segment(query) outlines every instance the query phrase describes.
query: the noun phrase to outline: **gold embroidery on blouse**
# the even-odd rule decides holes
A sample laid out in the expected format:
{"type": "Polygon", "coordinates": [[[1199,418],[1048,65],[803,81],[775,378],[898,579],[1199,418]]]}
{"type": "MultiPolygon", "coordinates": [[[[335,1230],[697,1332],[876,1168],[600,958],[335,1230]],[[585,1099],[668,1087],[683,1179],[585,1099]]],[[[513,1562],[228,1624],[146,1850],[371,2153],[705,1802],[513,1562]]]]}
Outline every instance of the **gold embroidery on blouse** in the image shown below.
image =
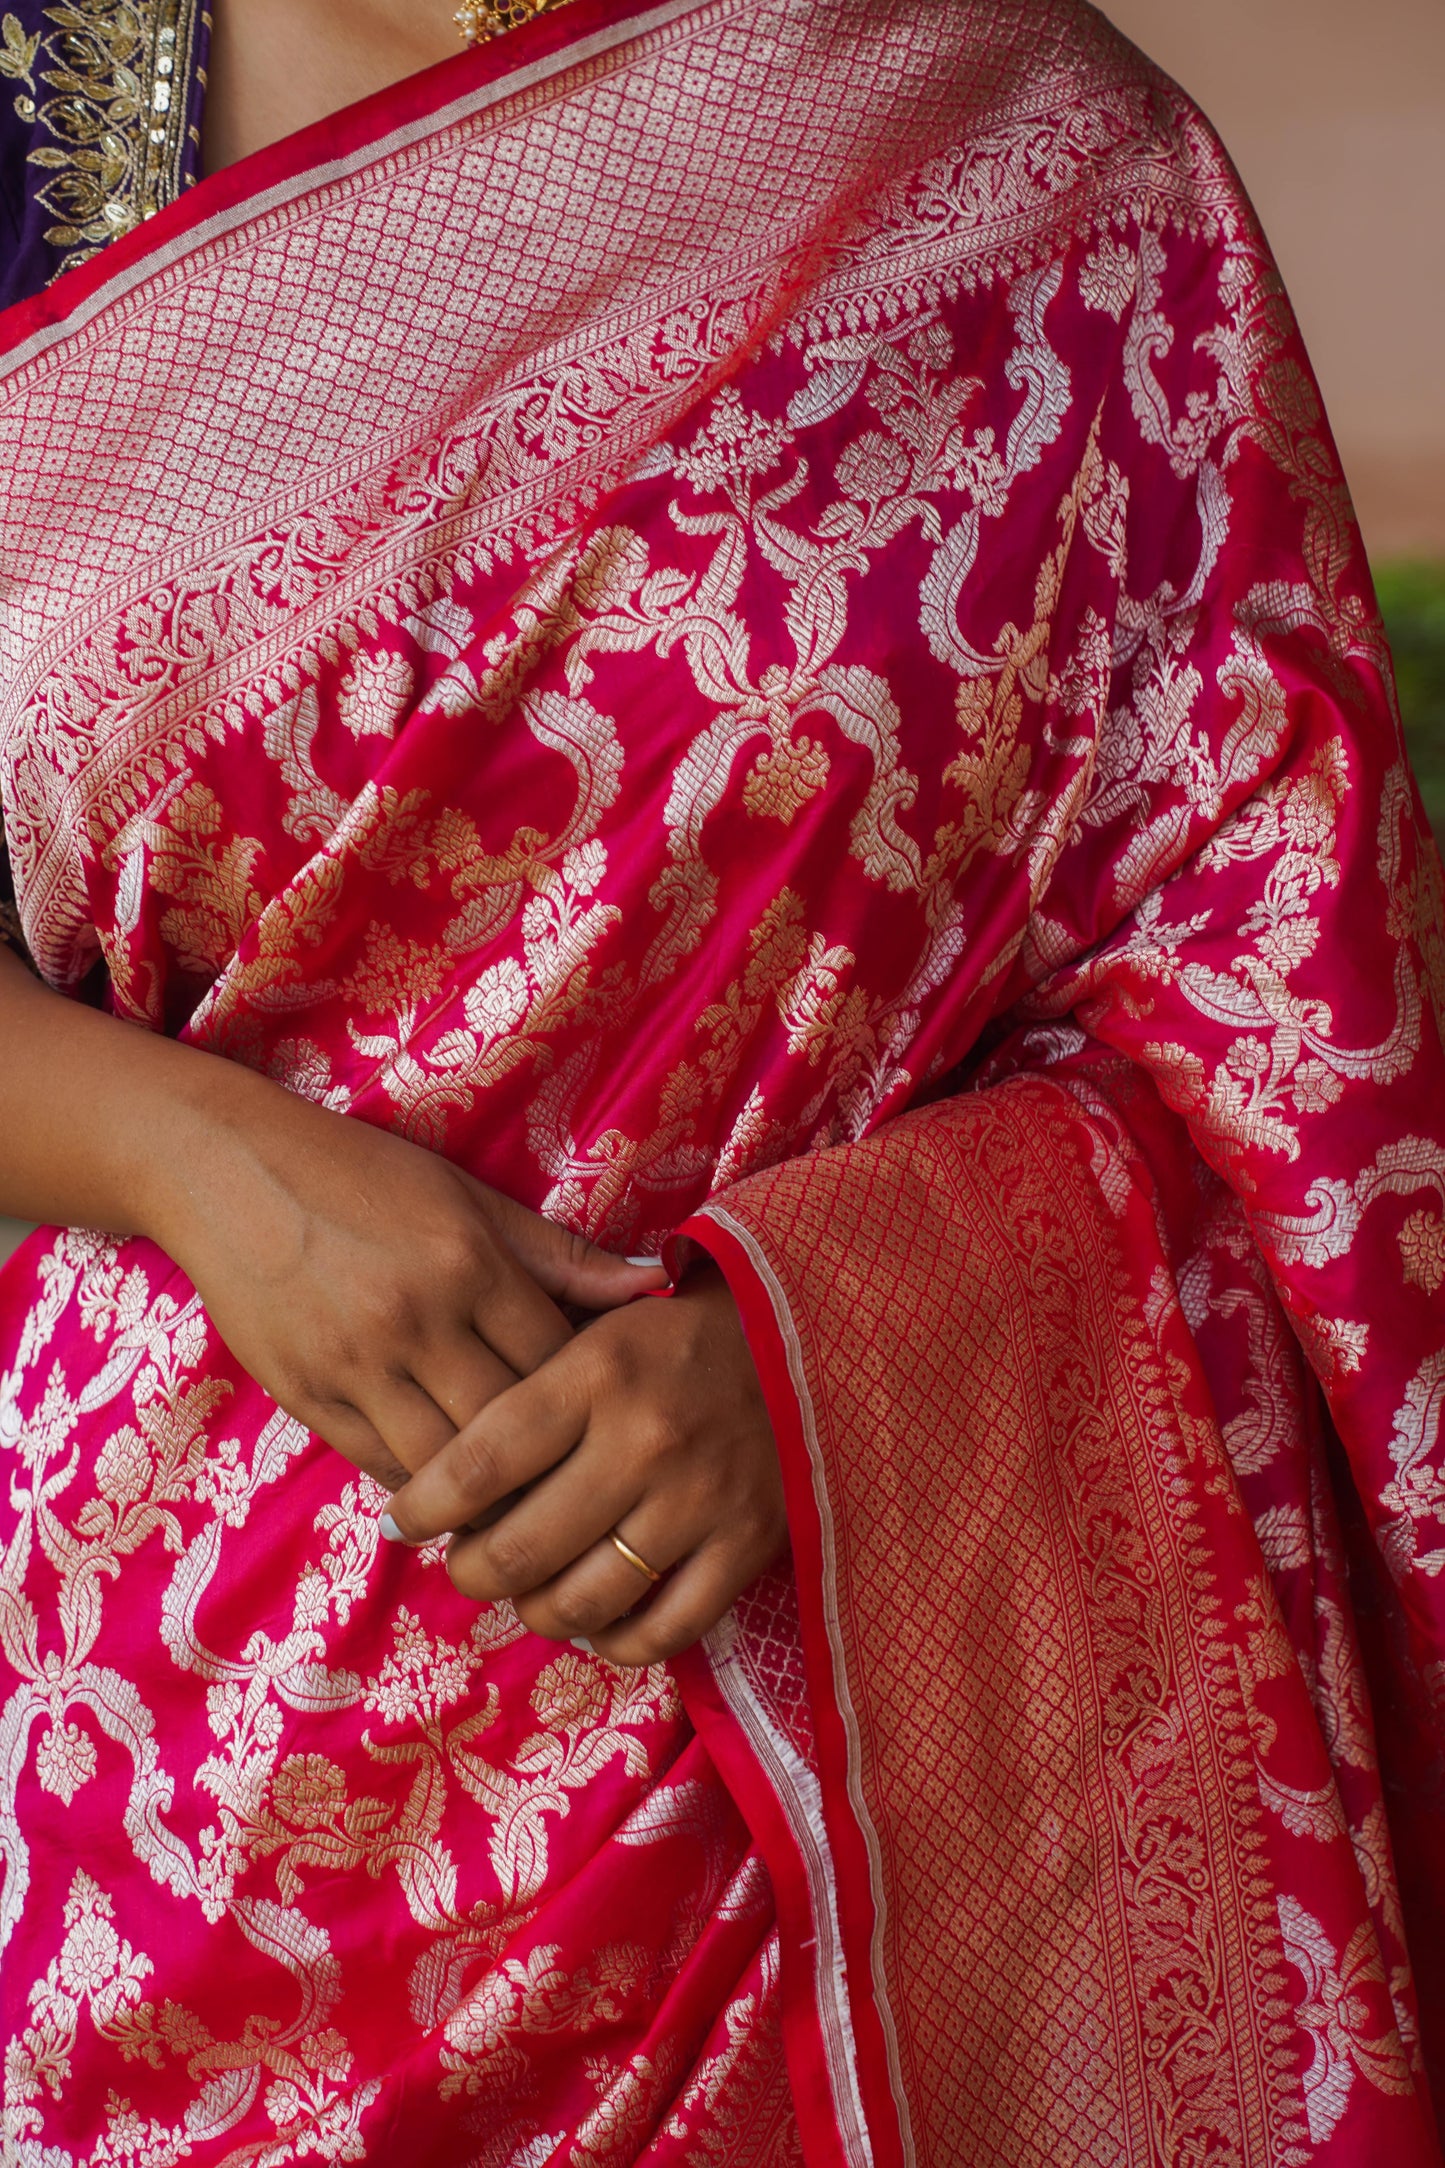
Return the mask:
{"type": "MultiPolygon", "coordinates": [[[[45,9],[46,30],[23,44],[27,67],[42,88],[15,101],[19,117],[34,124],[39,139],[28,160],[50,173],[37,197],[53,218],[44,238],[67,251],[58,270],[82,263],[117,236],[130,230],[181,193],[187,149],[194,148],[186,91],[196,39],[209,25],[208,11],[196,0],[71,0],[45,9]]],[[[6,23],[6,50],[20,56],[6,23]]]]}
{"type": "Polygon", "coordinates": [[[32,96],[17,98],[17,109],[22,119],[33,119],[35,110],[33,96],[36,86],[32,73],[40,41],[38,32],[26,38],[23,26],[13,13],[6,13],[0,24],[0,75],[22,82],[32,96]]]}

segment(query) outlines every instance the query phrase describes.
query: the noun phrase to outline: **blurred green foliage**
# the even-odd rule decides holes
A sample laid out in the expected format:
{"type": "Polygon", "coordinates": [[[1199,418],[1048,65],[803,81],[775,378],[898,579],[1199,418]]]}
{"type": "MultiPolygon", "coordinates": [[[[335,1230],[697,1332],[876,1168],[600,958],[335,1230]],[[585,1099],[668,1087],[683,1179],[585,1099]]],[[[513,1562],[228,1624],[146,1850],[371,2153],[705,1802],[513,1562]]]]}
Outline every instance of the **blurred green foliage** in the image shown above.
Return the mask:
{"type": "Polygon", "coordinates": [[[1394,657],[1401,707],[1413,765],[1432,826],[1445,849],[1445,563],[1397,561],[1374,567],[1375,582],[1394,657]]]}

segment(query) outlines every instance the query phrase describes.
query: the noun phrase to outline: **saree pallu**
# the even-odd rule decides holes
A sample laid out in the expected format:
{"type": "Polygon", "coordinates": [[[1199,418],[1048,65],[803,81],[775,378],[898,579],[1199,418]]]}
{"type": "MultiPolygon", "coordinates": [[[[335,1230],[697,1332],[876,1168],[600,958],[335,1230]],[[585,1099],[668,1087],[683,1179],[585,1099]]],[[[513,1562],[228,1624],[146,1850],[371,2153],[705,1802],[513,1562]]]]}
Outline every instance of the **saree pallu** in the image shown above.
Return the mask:
{"type": "Polygon", "coordinates": [[[1298,336],[1235,176],[1189,102],[1088,9],[1063,0],[674,0],[648,8],[576,4],[221,174],[0,326],[0,792],[28,946],[45,976],[434,1149],[610,1247],[715,1256],[741,1305],[782,1451],[793,1551],[677,1666],[629,1676],[455,1597],[439,1550],[398,1557],[376,1542],[380,1494],[268,1402],[222,1348],[192,1288],[146,1243],[42,1230],[3,1278],[0,1975],[6,2157],[39,2168],[89,2161],[842,2164],[1436,2162],[1424,2059],[1439,2051],[1445,1518],[1445,957],[1439,873],[1405,763],[1369,581],[1298,336]]]}

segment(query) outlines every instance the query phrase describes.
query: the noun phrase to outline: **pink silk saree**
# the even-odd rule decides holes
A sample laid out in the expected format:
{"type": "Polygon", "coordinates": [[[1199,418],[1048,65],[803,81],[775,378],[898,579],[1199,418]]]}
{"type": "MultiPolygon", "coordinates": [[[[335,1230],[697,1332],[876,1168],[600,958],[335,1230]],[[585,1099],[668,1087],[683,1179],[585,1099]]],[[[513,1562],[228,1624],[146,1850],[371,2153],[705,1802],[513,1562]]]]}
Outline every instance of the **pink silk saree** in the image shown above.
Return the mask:
{"type": "Polygon", "coordinates": [[[28,942],[45,976],[431,1147],[612,1247],[716,1255],[742,1307],[783,1452],[793,1551],[676,1670],[626,1675],[455,1596],[440,1555],[377,1546],[380,1493],[270,1404],[221,1346],[192,1289],[152,1246],[43,1229],[0,1278],[0,1984],[4,2159],[24,2167],[305,2162],[948,2168],[969,2163],[1425,2166],[1440,2159],[1424,2072],[1445,2050],[1445,1080],[1440,872],[1405,765],[1368,574],[1290,311],[1228,161],[1186,99],[1076,0],[583,0],[216,177],[0,323],[0,796],[28,942]]]}

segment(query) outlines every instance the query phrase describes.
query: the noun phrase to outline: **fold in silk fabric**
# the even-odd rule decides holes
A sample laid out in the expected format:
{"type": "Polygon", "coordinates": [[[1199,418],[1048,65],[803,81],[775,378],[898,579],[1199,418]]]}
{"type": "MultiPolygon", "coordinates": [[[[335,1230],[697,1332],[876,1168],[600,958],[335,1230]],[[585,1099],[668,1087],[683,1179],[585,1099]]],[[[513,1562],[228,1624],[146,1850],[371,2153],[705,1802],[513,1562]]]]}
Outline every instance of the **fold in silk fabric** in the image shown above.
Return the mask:
{"type": "Polygon", "coordinates": [[[30,2168],[94,2161],[837,2164],[1436,2162],[1424,2060],[1441,2049],[1445,1081],[1440,873],[1406,769],[1369,581],[1295,327],[1232,170],[1189,103],[1087,8],[1050,0],[673,0],[647,9],[575,4],[209,181],[0,322],[0,790],[27,942],[45,976],[437,1150],[615,1248],[711,1248],[741,1302],[784,1456],[794,1551],[677,1670],[627,1676],[454,1596],[440,1557],[377,1546],[378,1496],[238,1371],[182,1276],[146,1243],[42,1231],[0,1281],[1,2015],[6,2155],[30,2168]]]}

